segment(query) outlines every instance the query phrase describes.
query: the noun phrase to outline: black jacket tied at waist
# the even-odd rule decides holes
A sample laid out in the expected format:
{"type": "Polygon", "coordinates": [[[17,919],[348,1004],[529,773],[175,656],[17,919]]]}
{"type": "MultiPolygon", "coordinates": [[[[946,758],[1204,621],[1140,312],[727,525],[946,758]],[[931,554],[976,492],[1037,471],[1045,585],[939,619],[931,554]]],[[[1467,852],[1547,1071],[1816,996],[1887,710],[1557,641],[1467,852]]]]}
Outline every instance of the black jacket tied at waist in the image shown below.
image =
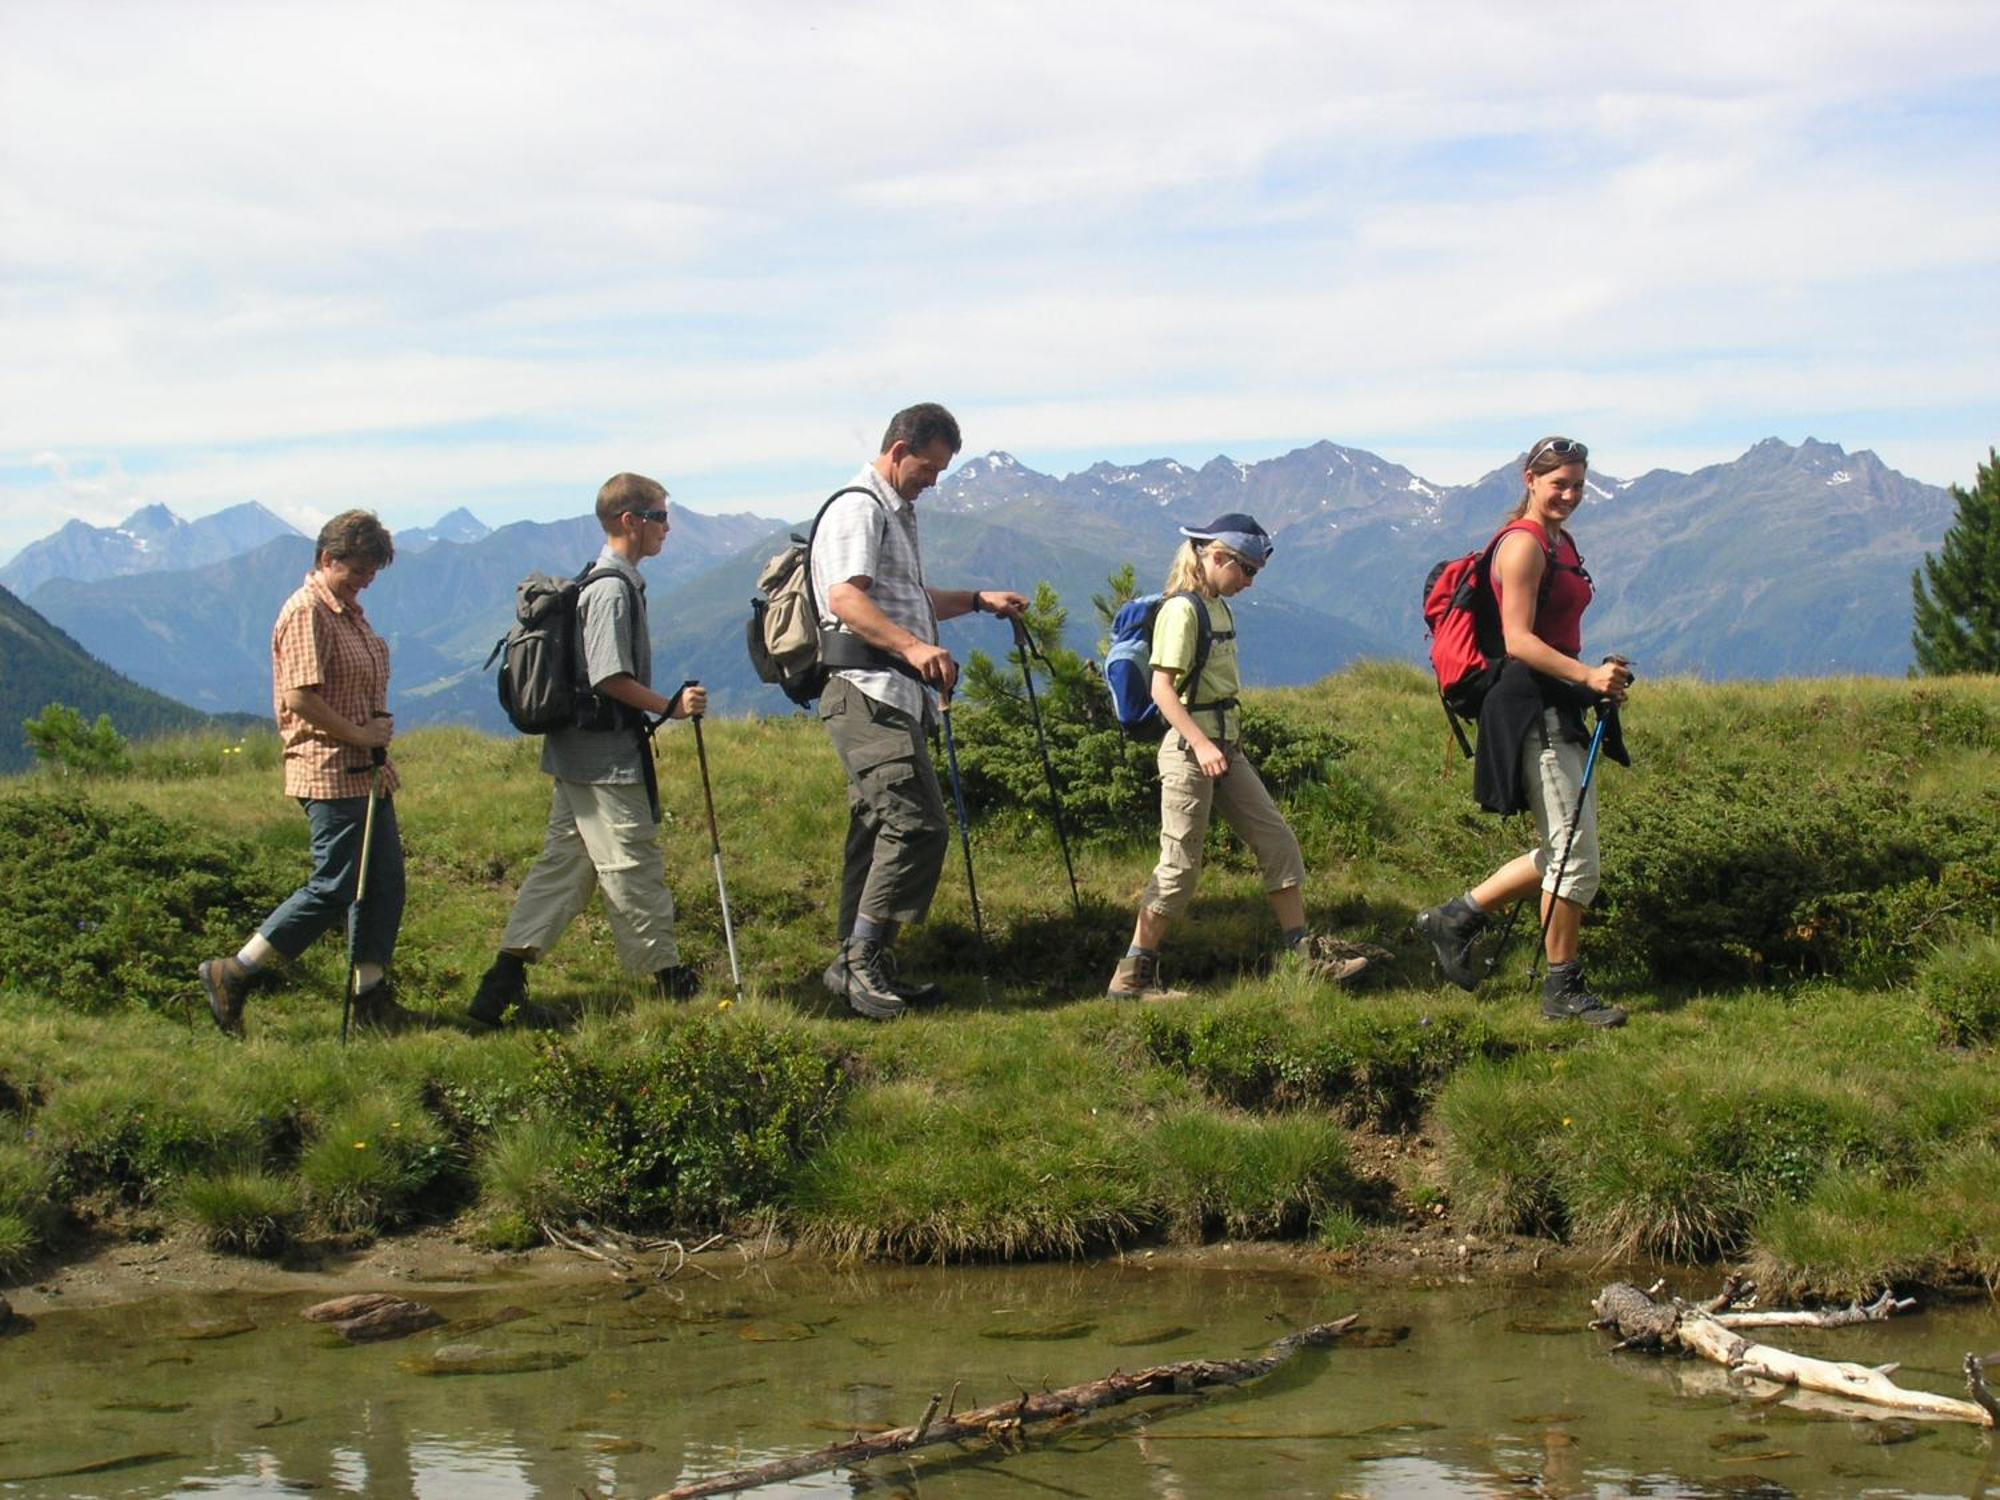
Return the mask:
{"type": "MultiPolygon", "coordinates": [[[[1583,712],[1598,701],[1591,690],[1537,673],[1518,660],[1509,659],[1485,699],[1480,712],[1474,783],[1475,799],[1484,810],[1505,815],[1529,810],[1530,804],[1523,789],[1521,769],[1527,737],[1538,725],[1544,709],[1557,710],[1563,739],[1587,745],[1591,736],[1584,724],[1583,712]]],[[[1623,765],[1631,764],[1618,719],[1614,714],[1606,727],[1600,753],[1623,765]]]]}

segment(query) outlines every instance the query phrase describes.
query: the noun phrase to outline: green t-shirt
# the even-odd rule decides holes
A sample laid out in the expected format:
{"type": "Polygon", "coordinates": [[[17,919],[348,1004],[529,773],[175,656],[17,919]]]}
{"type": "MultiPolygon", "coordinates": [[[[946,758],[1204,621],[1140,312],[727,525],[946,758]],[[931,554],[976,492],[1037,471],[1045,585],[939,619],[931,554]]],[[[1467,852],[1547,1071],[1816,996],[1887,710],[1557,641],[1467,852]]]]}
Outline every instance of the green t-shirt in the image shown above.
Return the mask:
{"type": "MultiPolygon", "coordinates": [[[[1233,615],[1226,601],[1218,597],[1206,601],[1212,634],[1211,649],[1198,682],[1191,684],[1183,679],[1194,661],[1199,632],[1194,600],[1170,597],[1157,612],[1153,634],[1151,660],[1154,669],[1171,669],[1176,675],[1178,694],[1183,703],[1220,701],[1240,696],[1241,681],[1233,615]]],[[[1217,742],[1235,742],[1239,733],[1236,709],[1194,711],[1196,725],[1217,742]]]]}

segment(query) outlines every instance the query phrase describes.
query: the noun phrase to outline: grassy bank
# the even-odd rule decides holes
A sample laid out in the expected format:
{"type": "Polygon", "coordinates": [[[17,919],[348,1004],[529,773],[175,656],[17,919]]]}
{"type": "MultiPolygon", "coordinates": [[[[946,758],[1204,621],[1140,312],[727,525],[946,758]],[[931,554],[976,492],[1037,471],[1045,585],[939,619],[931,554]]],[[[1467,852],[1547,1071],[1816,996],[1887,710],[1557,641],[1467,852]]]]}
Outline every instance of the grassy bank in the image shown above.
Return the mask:
{"type": "Polygon", "coordinates": [[[1324,994],[1268,972],[1270,919],[1244,851],[1218,834],[1201,898],[1168,957],[1193,999],[1143,1010],[1099,998],[1152,856],[1143,819],[1077,849],[1085,916],[1073,918],[1059,856],[1037,806],[995,806],[974,829],[990,952],[979,961],[956,849],[933,918],[904,941],[904,965],[946,983],[948,1004],[886,1028],[836,1014],[816,982],[829,951],[844,800],[838,767],[817,726],[793,718],[707,727],[749,999],[730,1004],[692,740],[684,728],[660,737],[666,841],[688,958],[711,974],[700,1001],[669,1007],[618,976],[602,916],[591,911],[533,976],[536,995],[580,1016],[562,1040],[464,1035],[455,1023],[540,839],[547,795],[533,743],[427,730],[398,745],[412,900],[397,968],[400,998],[439,1021],[423,1034],[337,1045],[340,948],[331,938],[250,1000],[246,1044],[219,1037],[202,1012],[192,964],[234,943],[306,869],[304,818],[280,794],[268,740],[147,745],[131,775],[85,785],[20,778],[0,803],[0,1279],[79,1242],[85,1230],[186,1226],[244,1253],[446,1219],[494,1247],[532,1243],[542,1221],[574,1213],[662,1230],[769,1221],[840,1253],[921,1257],[1050,1256],[1156,1239],[1303,1237],[1345,1247],[1423,1208],[1468,1231],[1548,1234],[1609,1253],[1756,1257],[1766,1278],[1833,1293],[1901,1281],[1991,1284],[2000,1267],[2000,941],[2000,683],[1647,684],[1627,716],[1635,766],[1602,774],[1607,884],[1587,942],[1595,971],[1634,1022],[1603,1037],[1545,1025],[1523,986],[1524,945],[1477,999],[1443,987],[1406,934],[1411,916],[1525,844],[1521,831],[1478,813],[1423,677],[1379,665],[1259,699],[1274,720],[1330,733],[1289,804],[1313,871],[1308,903],[1320,925],[1400,955],[1362,994],[1324,994]],[[1428,1143],[1406,1154],[1356,1149],[1356,1132],[1428,1143]]]}

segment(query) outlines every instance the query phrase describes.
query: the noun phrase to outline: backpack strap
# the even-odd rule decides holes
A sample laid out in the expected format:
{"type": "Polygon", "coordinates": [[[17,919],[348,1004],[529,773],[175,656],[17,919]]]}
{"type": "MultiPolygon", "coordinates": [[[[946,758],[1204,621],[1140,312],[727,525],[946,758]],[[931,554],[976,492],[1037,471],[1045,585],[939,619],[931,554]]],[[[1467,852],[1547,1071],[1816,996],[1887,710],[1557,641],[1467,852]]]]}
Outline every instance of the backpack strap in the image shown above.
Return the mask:
{"type": "MultiPolygon", "coordinates": [[[[622,570],[594,559],[575,575],[577,610],[580,615],[583,594],[589,585],[606,577],[616,577],[623,585],[634,607],[631,622],[633,660],[637,663],[642,611],[638,585],[622,570]]],[[[643,723],[644,716],[642,712],[613,700],[616,720],[636,718],[636,722],[643,723]]],[[[588,672],[587,662],[577,684],[580,694],[602,697],[587,679],[588,672]]]]}
{"type": "Polygon", "coordinates": [[[920,682],[922,677],[901,658],[870,644],[851,631],[839,627],[829,628],[820,624],[824,612],[815,590],[812,573],[812,550],[819,524],[833,504],[847,494],[867,495],[886,516],[886,506],[874,489],[863,486],[848,486],[835,491],[821,506],[804,541],[805,592],[818,637],[821,662],[828,669],[890,670],[920,682]]]}
{"type": "Polygon", "coordinates": [[[1233,640],[1236,634],[1234,630],[1215,632],[1206,598],[1197,591],[1189,590],[1168,594],[1167,598],[1188,598],[1193,604],[1197,626],[1197,637],[1194,657],[1186,677],[1188,698],[1184,703],[1190,712],[1201,710],[1228,710],[1239,706],[1239,699],[1234,697],[1205,701],[1194,701],[1194,694],[1207,664],[1213,643],[1217,640],[1233,640]]]}

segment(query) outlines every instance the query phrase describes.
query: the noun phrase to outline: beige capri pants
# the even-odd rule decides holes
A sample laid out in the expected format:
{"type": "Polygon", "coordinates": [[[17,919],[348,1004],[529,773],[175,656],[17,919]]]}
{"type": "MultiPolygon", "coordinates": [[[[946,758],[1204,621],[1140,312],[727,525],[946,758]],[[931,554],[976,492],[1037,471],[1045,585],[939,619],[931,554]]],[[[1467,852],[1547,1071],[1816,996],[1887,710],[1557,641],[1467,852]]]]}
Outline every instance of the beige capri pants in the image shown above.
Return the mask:
{"type": "Polygon", "coordinates": [[[1182,916],[1191,902],[1203,863],[1205,840],[1212,812],[1217,812],[1255,853],[1267,893],[1303,884],[1305,871],[1300,847],[1255,768],[1234,744],[1223,746],[1230,759],[1227,775],[1213,780],[1202,774],[1194,751],[1180,732],[1169,729],[1158,752],[1161,798],[1160,858],[1146,886],[1142,905],[1153,914],[1171,919],[1182,916]]]}
{"type": "Polygon", "coordinates": [[[1587,747],[1563,737],[1557,712],[1545,709],[1541,729],[1543,746],[1538,755],[1522,757],[1522,781],[1542,839],[1533,856],[1544,890],[1587,906],[1599,889],[1600,865],[1595,798],[1588,799],[1579,807],[1579,794],[1587,760],[1587,747]],[[1573,821],[1576,827],[1559,889],[1554,878],[1573,821]]]}

